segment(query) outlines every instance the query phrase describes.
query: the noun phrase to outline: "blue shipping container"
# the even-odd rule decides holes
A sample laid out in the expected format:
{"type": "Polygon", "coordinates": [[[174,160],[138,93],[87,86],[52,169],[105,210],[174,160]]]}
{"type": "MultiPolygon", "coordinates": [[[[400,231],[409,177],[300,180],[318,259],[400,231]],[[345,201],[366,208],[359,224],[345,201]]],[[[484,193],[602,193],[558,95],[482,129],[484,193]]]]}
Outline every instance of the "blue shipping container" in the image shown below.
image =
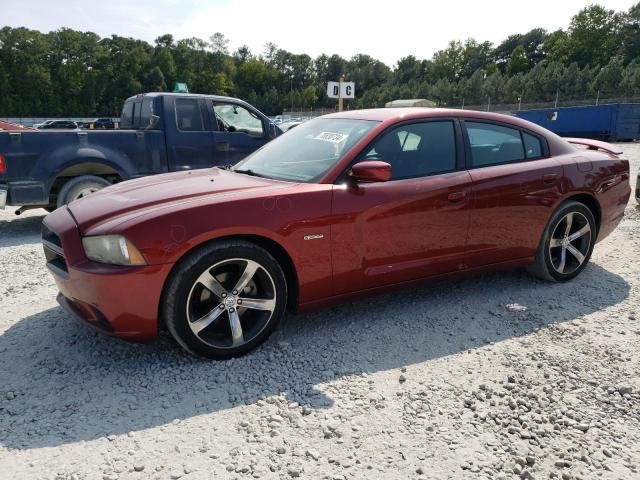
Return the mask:
{"type": "Polygon", "coordinates": [[[635,140],[640,138],[640,104],[630,103],[613,104],[538,109],[513,112],[515,116],[536,123],[561,136],[568,137],[579,137],[613,141],[635,140]]]}

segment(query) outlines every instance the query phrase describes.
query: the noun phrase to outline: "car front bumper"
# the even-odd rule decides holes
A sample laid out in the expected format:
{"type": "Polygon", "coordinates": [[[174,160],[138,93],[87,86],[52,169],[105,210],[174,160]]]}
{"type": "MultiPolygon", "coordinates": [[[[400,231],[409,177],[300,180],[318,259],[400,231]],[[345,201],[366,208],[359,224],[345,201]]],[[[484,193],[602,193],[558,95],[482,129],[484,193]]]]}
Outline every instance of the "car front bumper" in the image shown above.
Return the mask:
{"type": "Polygon", "coordinates": [[[60,292],[57,299],[61,306],[76,318],[96,329],[109,335],[133,341],[146,342],[154,340],[158,334],[158,314],[162,288],[173,265],[168,264],[138,267],[123,267],[100,264],[86,258],[77,226],[66,208],[61,208],[46,217],[43,223],[43,245],[48,267],[52,274],[60,292]]]}

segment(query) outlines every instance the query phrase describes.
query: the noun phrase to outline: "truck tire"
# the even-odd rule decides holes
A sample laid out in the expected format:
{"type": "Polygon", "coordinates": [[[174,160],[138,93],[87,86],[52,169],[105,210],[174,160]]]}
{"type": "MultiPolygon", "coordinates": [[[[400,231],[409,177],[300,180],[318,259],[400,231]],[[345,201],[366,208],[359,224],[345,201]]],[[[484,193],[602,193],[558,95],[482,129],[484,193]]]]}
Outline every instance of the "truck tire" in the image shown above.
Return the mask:
{"type": "Polygon", "coordinates": [[[82,198],[111,184],[108,181],[100,177],[89,175],[78,176],[67,181],[60,190],[57,199],[57,206],[58,208],[80,198],[82,198]]]}

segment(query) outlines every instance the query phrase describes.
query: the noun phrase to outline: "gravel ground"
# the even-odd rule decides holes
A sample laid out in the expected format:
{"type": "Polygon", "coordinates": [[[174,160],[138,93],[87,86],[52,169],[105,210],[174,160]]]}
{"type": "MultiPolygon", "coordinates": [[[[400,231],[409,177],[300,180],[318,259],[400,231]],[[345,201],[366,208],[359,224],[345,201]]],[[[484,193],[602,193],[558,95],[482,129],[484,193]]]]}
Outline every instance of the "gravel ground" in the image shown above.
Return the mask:
{"type": "MultiPolygon", "coordinates": [[[[55,303],[56,288],[45,268],[38,235],[43,211],[31,211],[17,218],[9,208],[0,215],[0,479],[195,479],[260,478],[354,479],[358,478],[415,479],[509,478],[640,479],[640,235],[640,209],[631,199],[625,218],[614,234],[596,247],[590,266],[574,281],[561,285],[538,281],[519,271],[481,276],[463,281],[432,284],[307,315],[291,316],[263,347],[242,359],[212,363],[188,357],[166,338],[153,345],[132,345],[98,335],[68,317],[55,303]]],[[[634,178],[640,164],[640,145],[624,144],[634,178]]]]}

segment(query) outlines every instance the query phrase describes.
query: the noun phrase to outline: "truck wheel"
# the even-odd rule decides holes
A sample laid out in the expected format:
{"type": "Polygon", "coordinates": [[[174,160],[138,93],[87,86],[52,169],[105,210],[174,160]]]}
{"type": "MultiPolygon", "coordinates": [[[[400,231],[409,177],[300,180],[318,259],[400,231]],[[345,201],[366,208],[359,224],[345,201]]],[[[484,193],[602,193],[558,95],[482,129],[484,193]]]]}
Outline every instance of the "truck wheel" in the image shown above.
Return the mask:
{"type": "Polygon", "coordinates": [[[108,181],[100,177],[88,175],[75,177],[65,183],[58,194],[57,203],[58,208],[75,200],[82,198],[103,188],[110,185],[108,181]]]}

